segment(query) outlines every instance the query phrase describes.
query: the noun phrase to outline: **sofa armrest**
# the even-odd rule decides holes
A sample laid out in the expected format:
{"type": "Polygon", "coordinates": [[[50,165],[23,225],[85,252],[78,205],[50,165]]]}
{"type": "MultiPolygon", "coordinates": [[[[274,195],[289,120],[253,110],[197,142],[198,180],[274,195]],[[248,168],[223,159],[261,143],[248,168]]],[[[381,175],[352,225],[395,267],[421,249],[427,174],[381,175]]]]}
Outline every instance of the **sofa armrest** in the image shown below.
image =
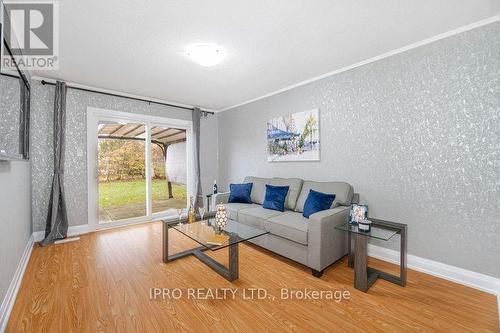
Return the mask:
{"type": "MultiPolygon", "coordinates": [[[[219,193],[213,194],[211,204],[212,202],[213,208],[213,210],[215,210],[215,206],[218,204],[223,204],[228,203],[230,192],[223,192],[219,193]]],[[[212,207],[210,207],[211,208],[212,210],[212,207]]]]}
{"type": "Polygon", "coordinates": [[[344,206],[339,206],[334,208],[321,211],[310,215],[310,220],[317,221],[321,223],[335,223],[334,227],[335,226],[347,222],[347,220],[344,220],[343,215],[349,212],[349,208],[344,206]]]}
{"type": "Polygon", "coordinates": [[[335,229],[335,226],[348,222],[349,207],[340,206],[335,208],[322,211],[311,215],[310,218],[308,236],[308,266],[316,270],[320,271],[327,267],[347,254],[347,239],[346,233],[335,229]]]}

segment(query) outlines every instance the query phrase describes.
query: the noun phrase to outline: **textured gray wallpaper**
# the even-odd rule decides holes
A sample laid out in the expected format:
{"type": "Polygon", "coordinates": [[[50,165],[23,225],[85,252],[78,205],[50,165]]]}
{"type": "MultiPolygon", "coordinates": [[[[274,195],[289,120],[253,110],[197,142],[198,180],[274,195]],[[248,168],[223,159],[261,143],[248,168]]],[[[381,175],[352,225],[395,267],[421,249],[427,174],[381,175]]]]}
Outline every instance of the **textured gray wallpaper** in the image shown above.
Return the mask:
{"type": "Polygon", "coordinates": [[[492,24],[415,49],[219,114],[219,175],[223,184],[241,181],[245,175],[295,177],[317,180],[339,180],[351,183],[364,201],[369,204],[370,216],[407,223],[409,227],[409,253],[441,262],[499,277],[500,225],[500,22],[492,24]],[[304,162],[270,163],[266,161],[266,122],[268,118],[319,107],[322,145],[321,162],[304,162]]]}
{"type": "Polygon", "coordinates": [[[19,152],[19,146],[20,142],[19,138],[20,122],[20,88],[19,79],[0,75],[0,152],[0,156],[5,156],[13,158],[22,158],[22,156],[19,152]]]}
{"type": "MultiPolygon", "coordinates": [[[[87,106],[112,110],[181,119],[191,120],[191,113],[185,110],[156,105],[149,105],[143,102],[68,89],[67,98],[67,115],[65,181],[69,222],[70,226],[88,224],[87,175],[87,158],[86,153],[87,147],[86,118],[87,106]]],[[[53,146],[52,142],[53,128],[53,108],[54,86],[43,86],[38,82],[33,82],[32,105],[32,148],[31,152],[32,166],[32,197],[34,230],[39,231],[44,229],[48,206],[53,164],[53,146]]],[[[215,117],[210,117],[202,120],[201,129],[202,174],[202,182],[205,192],[211,189],[211,184],[217,175],[216,153],[217,149],[217,125],[215,117]]]]}

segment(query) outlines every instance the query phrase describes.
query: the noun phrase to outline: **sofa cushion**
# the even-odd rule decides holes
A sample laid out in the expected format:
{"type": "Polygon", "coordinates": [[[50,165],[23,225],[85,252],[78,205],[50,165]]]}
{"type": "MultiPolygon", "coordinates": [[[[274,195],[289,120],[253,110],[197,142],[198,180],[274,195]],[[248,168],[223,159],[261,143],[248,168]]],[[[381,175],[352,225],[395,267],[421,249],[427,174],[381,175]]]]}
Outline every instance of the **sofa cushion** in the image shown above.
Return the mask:
{"type": "Polygon", "coordinates": [[[285,201],[289,190],[289,186],[275,186],[266,184],[266,190],[265,199],[263,204],[263,208],[275,210],[282,212],[284,212],[285,208],[285,201]]]}
{"type": "Polygon", "coordinates": [[[244,180],[245,183],[253,183],[252,189],[251,192],[251,199],[253,203],[256,203],[262,205],[264,201],[265,193],[265,185],[271,183],[271,180],[267,178],[263,178],[250,176],[246,176],[244,180]]]}
{"type": "Polygon", "coordinates": [[[287,239],[304,245],[308,245],[308,235],[309,219],[302,216],[302,214],[295,212],[288,212],[283,215],[276,216],[268,219],[264,224],[265,230],[270,232],[270,233],[287,239]]]}
{"type": "Polygon", "coordinates": [[[276,186],[289,186],[289,189],[285,203],[285,208],[290,210],[294,210],[303,184],[303,180],[298,178],[277,178],[279,177],[270,179],[270,184],[276,186]]]}
{"type": "Polygon", "coordinates": [[[228,201],[230,203],[252,203],[250,193],[251,195],[251,190],[253,186],[253,183],[244,183],[242,184],[230,184],[230,195],[228,201]]]}
{"type": "Polygon", "coordinates": [[[353,194],[353,189],[351,185],[345,182],[324,182],[304,181],[297,203],[295,210],[299,212],[303,212],[304,205],[307,198],[311,189],[320,192],[333,194],[337,195],[331,207],[332,208],[336,207],[340,205],[345,206],[350,206],[353,194]]]}
{"type": "Polygon", "coordinates": [[[303,210],[303,217],[309,218],[313,214],[325,210],[330,209],[335,199],[336,194],[326,194],[321,192],[313,191],[315,190],[310,190],[309,194],[305,202],[303,210]]]}
{"type": "Polygon", "coordinates": [[[234,220],[238,221],[238,213],[240,210],[252,208],[259,207],[257,204],[239,203],[228,203],[223,205],[225,206],[228,214],[228,218],[234,220]]]}
{"type": "Polygon", "coordinates": [[[245,209],[238,211],[238,222],[256,227],[257,228],[264,229],[264,222],[268,219],[275,216],[287,214],[279,211],[266,209],[260,206],[258,206],[254,208],[245,209]]]}

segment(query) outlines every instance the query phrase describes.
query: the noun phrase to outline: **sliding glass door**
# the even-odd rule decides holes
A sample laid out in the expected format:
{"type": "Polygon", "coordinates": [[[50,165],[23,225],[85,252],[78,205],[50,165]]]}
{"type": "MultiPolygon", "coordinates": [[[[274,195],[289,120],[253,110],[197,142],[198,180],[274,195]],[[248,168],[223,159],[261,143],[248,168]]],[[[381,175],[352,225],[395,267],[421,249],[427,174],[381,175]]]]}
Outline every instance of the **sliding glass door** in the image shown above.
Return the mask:
{"type": "Polygon", "coordinates": [[[109,111],[103,115],[89,115],[89,143],[89,156],[94,155],[95,159],[89,157],[89,202],[89,220],[96,214],[96,224],[105,225],[120,223],[145,221],[177,214],[177,209],[186,208],[190,176],[189,161],[190,151],[188,143],[190,127],[183,124],[169,123],[160,118],[135,115],[128,119],[128,115],[120,112],[120,117],[112,117],[113,112],[109,111]]]}
{"type": "Polygon", "coordinates": [[[146,216],[147,212],[146,162],[145,125],[133,123],[101,121],[98,126],[98,162],[99,176],[98,180],[99,192],[99,223],[102,223],[146,216]]]}

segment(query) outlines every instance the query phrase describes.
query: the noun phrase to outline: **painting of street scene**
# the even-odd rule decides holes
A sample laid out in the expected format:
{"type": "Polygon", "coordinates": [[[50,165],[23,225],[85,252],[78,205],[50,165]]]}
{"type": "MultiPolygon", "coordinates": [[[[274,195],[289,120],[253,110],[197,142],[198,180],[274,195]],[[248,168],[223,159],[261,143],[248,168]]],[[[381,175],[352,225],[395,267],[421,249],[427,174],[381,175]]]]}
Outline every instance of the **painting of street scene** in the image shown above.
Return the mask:
{"type": "Polygon", "coordinates": [[[267,139],[268,161],[320,161],[320,144],[319,121],[319,109],[312,110],[295,113],[271,119],[267,124],[267,139]]]}

